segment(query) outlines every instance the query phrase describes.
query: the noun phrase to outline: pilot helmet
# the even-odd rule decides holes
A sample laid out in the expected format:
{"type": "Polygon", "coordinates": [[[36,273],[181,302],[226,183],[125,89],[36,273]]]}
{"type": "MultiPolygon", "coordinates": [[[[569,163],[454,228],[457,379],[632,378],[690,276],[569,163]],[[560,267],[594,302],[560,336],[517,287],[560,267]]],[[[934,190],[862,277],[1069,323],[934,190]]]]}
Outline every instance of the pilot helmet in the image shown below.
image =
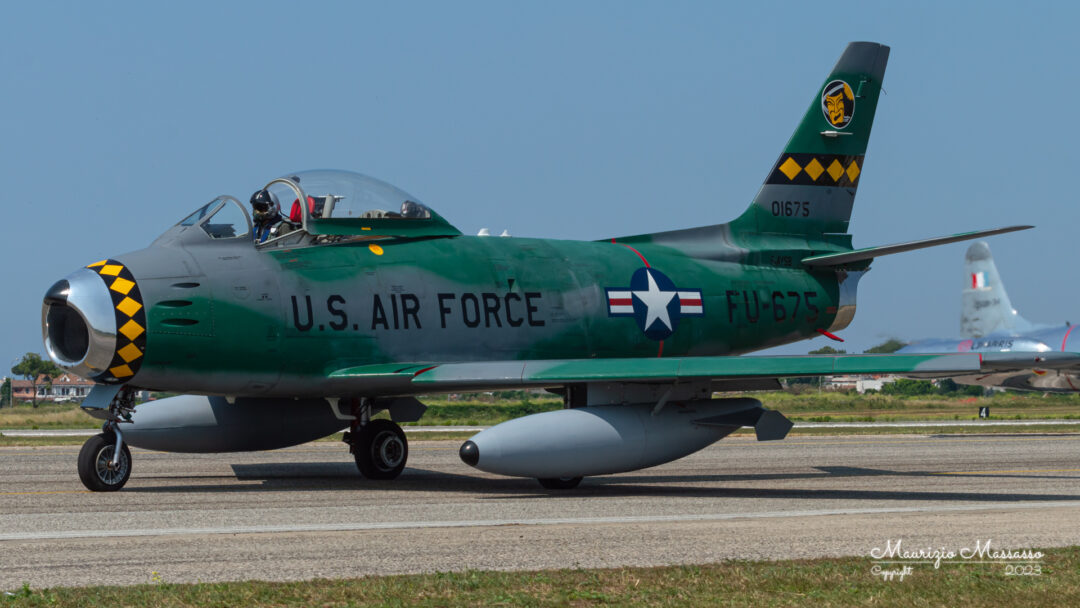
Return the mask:
{"type": "Polygon", "coordinates": [[[278,213],[280,209],[278,201],[275,194],[265,189],[261,189],[252,194],[250,200],[256,219],[258,219],[278,213]]]}
{"type": "Polygon", "coordinates": [[[252,206],[256,213],[265,213],[278,205],[278,198],[274,197],[273,193],[265,189],[261,189],[252,194],[252,206]]]}

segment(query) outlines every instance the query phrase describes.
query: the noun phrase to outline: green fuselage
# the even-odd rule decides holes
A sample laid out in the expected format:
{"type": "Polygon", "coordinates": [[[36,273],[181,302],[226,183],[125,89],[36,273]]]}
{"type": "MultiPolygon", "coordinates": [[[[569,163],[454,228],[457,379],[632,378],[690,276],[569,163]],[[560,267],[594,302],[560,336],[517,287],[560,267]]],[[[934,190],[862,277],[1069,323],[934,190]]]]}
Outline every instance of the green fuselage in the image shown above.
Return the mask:
{"type": "MultiPolygon", "coordinates": [[[[691,257],[677,248],[649,243],[587,242],[515,238],[453,236],[449,237],[349,242],[289,249],[257,250],[249,241],[190,243],[175,251],[175,256],[192,255],[192,266],[205,272],[189,276],[139,280],[148,318],[146,357],[133,383],[155,389],[228,394],[272,394],[296,396],[326,394],[327,375],[342,368],[391,362],[436,363],[491,360],[643,357],[738,354],[810,337],[831,326],[837,315],[838,289],[835,273],[691,257]],[[677,291],[700,291],[700,308],[682,307],[676,296],[666,309],[667,319],[651,319],[652,338],[642,328],[649,312],[631,291],[631,277],[645,266],[669,278],[677,291]],[[614,315],[609,289],[629,295],[638,312],[614,315]]],[[[118,258],[140,277],[142,251],[118,258]]]]}

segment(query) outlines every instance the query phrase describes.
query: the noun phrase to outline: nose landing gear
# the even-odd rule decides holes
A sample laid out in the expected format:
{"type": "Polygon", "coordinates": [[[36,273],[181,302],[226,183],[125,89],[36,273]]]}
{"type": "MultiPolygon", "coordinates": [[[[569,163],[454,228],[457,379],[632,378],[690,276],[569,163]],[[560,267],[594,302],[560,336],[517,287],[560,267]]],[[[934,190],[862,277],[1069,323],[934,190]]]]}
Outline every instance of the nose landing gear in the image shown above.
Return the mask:
{"type": "Polygon", "coordinates": [[[110,404],[106,421],[102,428],[103,432],[88,439],[82,447],[78,456],[78,471],[80,479],[87,489],[97,492],[107,492],[120,490],[130,478],[132,461],[129,448],[124,442],[119,423],[131,422],[131,414],[134,408],[134,391],[125,386],[114,398],[110,404]]]}

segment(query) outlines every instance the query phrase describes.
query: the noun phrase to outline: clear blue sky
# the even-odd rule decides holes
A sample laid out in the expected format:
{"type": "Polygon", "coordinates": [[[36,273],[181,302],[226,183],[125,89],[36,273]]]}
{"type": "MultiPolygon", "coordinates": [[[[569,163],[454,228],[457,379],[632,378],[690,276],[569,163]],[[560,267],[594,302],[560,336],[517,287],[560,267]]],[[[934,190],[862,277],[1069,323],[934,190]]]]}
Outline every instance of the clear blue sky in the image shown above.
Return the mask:
{"type": "MultiPolygon", "coordinates": [[[[5,214],[0,299],[0,363],[40,350],[40,301],[49,285],[86,263],[142,247],[191,210],[223,192],[243,199],[271,177],[305,168],[343,168],[374,175],[413,193],[469,234],[483,227],[520,236],[590,239],[724,222],[745,209],[826,73],[849,40],[880,41],[893,49],[852,221],[857,247],[1019,223],[1035,223],[1038,229],[989,240],[1014,304],[1032,321],[1079,321],[1080,282],[1072,276],[1075,258],[1078,91],[1077,5],[1028,2],[915,3],[451,2],[421,3],[20,3],[6,5],[0,55],[4,99],[0,104],[0,158],[5,214]]],[[[964,243],[879,259],[860,286],[858,315],[844,335],[850,350],[862,350],[892,335],[906,339],[957,334],[964,243]]],[[[821,338],[787,349],[797,353],[826,344],[821,338]]]]}

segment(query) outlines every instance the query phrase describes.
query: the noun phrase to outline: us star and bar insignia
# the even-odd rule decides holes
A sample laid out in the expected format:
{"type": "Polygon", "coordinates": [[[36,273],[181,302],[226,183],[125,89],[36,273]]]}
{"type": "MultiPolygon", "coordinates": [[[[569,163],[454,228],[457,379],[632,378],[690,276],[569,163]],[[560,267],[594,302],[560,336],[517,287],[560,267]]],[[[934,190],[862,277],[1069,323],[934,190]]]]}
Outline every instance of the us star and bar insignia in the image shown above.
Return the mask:
{"type": "Polygon", "coordinates": [[[645,336],[653,340],[663,340],[672,335],[677,328],[681,317],[705,316],[701,289],[677,288],[671,279],[656,269],[644,267],[636,271],[632,277],[628,288],[606,288],[609,317],[634,317],[645,336]]]}

